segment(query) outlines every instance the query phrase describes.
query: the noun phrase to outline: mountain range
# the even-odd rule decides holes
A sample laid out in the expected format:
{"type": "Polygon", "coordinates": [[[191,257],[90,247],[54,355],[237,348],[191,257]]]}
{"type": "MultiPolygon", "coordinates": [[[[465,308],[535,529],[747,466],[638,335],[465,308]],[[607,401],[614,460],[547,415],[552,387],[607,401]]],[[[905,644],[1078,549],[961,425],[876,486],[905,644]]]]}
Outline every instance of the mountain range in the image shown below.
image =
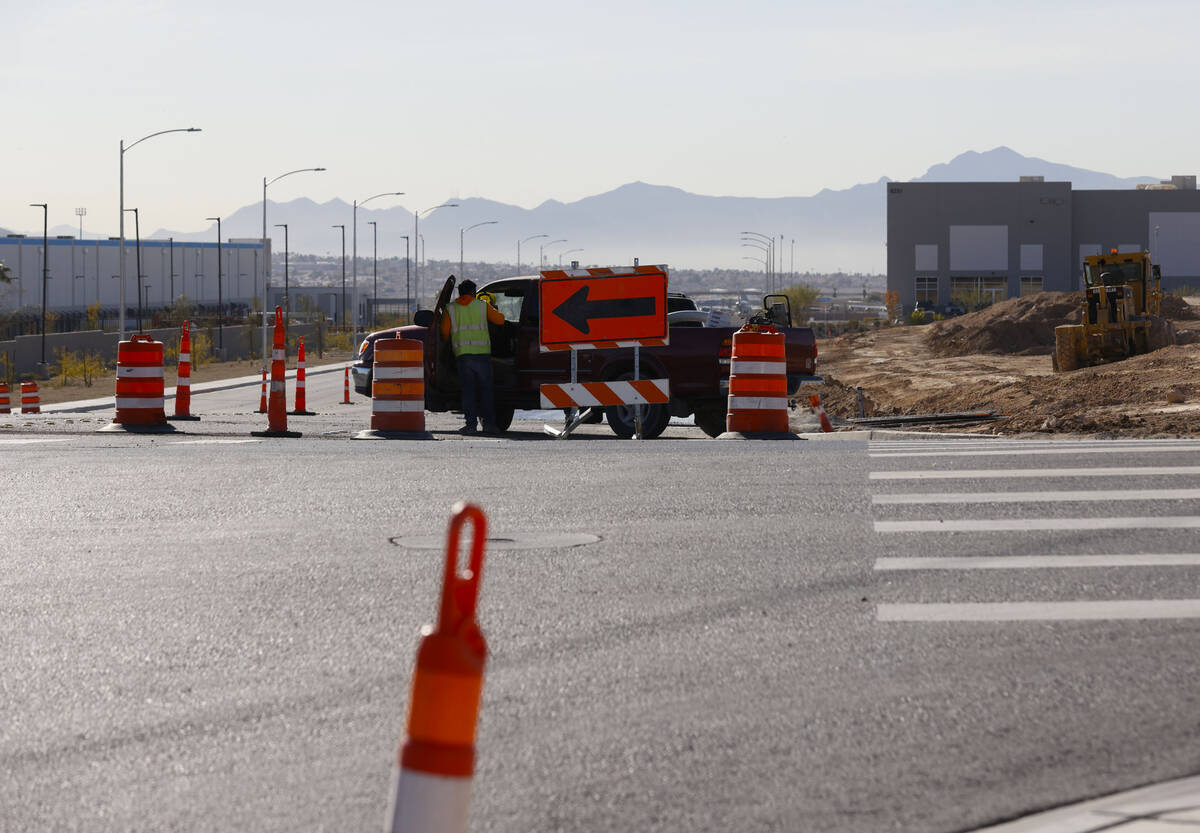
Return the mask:
{"type": "MultiPolygon", "coordinates": [[[[588,265],[628,264],[636,257],[644,263],[663,263],[682,268],[759,268],[751,259],[762,255],[759,249],[742,246],[741,233],[748,230],[775,237],[778,270],[878,273],[885,271],[886,186],[891,179],[883,178],[841,190],[825,189],[809,197],[764,198],[697,195],[674,187],[635,182],[570,203],[548,200],[531,210],[482,198],[452,200],[458,207],[437,209],[420,219],[419,233],[426,240],[425,258],[456,261],[461,240],[466,261],[516,263],[517,240],[546,234],[523,244],[520,258],[526,269],[538,261],[539,245],[559,240],[546,248],[547,264],[557,265],[559,256],[588,265]]],[[[968,151],[933,167],[914,181],[1015,181],[1022,175],[1041,175],[1048,181],[1070,181],[1076,189],[1131,189],[1142,183],[1158,183],[1163,177],[1124,178],[1022,155],[1004,146],[984,152],[968,151]]],[[[283,233],[274,224],[288,224],[290,250],[299,253],[340,255],[342,242],[336,224],[346,224],[346,257],[353,253],[353,206],[337,198],[321,204],[301,198],[282,203],[268,202],[268,230],[277,256],[283,252],[283,233]]],[[[413,238],[414,214],[402,205],[386,208],[358,208],[358,250],[361,274],[372,255],[373,230],[368,221],[377,222],[379,257],[405,256],[405,234],[413,238]]],[[[224,238],[258,238],[262,232],[262,203],[253,203],[222,219],[224,238]]],[[[149,237],[182,241],[216,241],[216,225],[200,232],[156,231],[149,237]]],[[[74,234],[75,228],[61,225],[50,234],[74,234]]]]}

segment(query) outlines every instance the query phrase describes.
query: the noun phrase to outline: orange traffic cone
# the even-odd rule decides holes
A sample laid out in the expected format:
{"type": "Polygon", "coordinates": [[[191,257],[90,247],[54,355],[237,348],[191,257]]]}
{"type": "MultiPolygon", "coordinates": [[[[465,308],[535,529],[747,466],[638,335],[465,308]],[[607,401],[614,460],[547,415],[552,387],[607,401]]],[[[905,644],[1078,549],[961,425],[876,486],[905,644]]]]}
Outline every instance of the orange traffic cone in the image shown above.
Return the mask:
{"type": "Polygon", "coordinates": [[[350,367],[346,366],[344,369],[344,396],[343,400],[340,404],[347,405],[351,404],[350,393],[350,367]]]}
{"type": "Polygon", "coordinates": [[[184,320],[181,334],[177,370],[177,379],[175,399],[175,413],[168,419],[180,421],[198,421],[199,417],[190,415],[190,322],[184,320]]]}
{"type": "Polygon", "coordinates": [[[281,306],[276,306],[275,320],[268,411],[268,430],[264,432],[250,432],[253,436],[294,438],[302,436],[299,432],[287,431],[285,375],[285,342],[286,336],[281,306]]]}
{"type": "Polygon", "coordinates": [[[475,617],[486,535],[486,516],[477,506],[460,503],[453,508],[449,531],[440,610],[436,628],[425,627],[418,650],[409,705],[407,736],[401,744],[387,829],[392,833],[467,833],[471,786],[474,764],[474,743],[487,647],[475,617]],[[459,573],[457,566],[460,528],[469,520],[473,525],[472,547],[467,570],[459,573]]]}
{"type": "Polygon", "coordinates": [[[265,365],[262,370],[262,377],[260,399],[260,403],[257,413],[267,413],[268,402],[267,401],[267,370],[265,365]]]}
{"type": "Polygon", "coordinates": [[[315,415],[315,413],[307,410],[306,405],[306,381],[305,358],[305,342],[302,336],[298,341],[298,348],[297,371],[295,391],[295,409],[289,414],[294,415],[315,415]]]}
{"type": "Polygon", "coordinates": [[[834,430],[830,420],[825,411],[821,402],[819,395],[810,395],[810,404],[814,413],[818,416],[821,428],[823,432],[833,432],[834,430]]]}

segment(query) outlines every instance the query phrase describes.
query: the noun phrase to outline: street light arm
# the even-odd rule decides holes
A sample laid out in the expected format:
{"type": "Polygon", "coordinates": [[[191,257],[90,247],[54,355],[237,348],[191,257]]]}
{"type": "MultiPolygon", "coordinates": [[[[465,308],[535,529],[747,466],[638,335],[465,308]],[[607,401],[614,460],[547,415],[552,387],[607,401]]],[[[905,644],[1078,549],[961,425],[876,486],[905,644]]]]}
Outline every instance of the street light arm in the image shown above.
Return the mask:
{"type": "Polygon", "coordinates": [[[548,234],[539,234],[526,238],[521,241],[522,244],[528,242],[533,239],[544,238],[548,237],[548,234]]]}
{"type": "Polygon", "coordinates": [[[268,181],[264,176],[264,189],[271,184],[285,177],[302,172],[322,172],[327,170],[322,167],[314,167],[312,168],[307,168],[294,170],[280,175],[268,181]]]}
{"type": "Polygon", "coordinates": [[[386,196],[397,196],[404,195],[405,192],[382,192],[384,193],[377,194],[360,201],[356,204],[360,206],[370,201],[379,197],[386,196]]]}
{"type": "Polygon", "coordinates": [[[469,226],[461,230],[464,232],[480,226],[491,224],[496,224],[500,221],[485,221],[469,226]]]}
{"type": "Polygon", "coordinates": [[[180,132],[203,132],[200,128],[190,127],[192,128],[182,128],[163,130],[148,135],[141,138],[127,146],[123,146],[122,150],[127,151],[144,141],[157,136],[169,133],[180,132]]]}

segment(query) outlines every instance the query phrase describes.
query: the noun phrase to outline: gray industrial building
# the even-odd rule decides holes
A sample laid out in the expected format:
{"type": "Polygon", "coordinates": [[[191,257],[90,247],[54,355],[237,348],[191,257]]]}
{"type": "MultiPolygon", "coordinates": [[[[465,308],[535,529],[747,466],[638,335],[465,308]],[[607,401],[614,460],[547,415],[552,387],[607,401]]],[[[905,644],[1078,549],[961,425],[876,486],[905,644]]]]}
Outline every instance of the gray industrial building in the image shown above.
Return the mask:
{"type": "Polygon", "coordinates": [[[1121,251],[1150,250],[1152,261],[1161,266],[1164,290],[1181,285],[1200,286],[1200,197],[1195,176],[1177,176],[1161,185],[1131,190],[1073,190],[1070,182],[1045,182],[1039,177],[1024,177],[1018,182],[892,182],[887,189],[887,284],[908,311],[918,304],[925,309],[943,310],[951,303],[971,308],[1038,291],[1070,291],[1081,287],[1082,257],[1114,249],[1121,251]]]}

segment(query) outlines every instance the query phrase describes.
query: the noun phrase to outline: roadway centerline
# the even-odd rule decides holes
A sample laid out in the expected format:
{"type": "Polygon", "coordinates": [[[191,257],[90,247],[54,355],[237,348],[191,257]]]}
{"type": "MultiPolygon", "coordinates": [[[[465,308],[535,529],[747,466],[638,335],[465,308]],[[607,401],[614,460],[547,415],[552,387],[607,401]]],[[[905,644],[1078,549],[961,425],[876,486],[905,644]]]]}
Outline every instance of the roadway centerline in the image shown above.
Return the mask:
{"type": "Polygon", "coordinates": [[[874,521],[874,530],[878,533],[931,532],[1013,532],[1036,531],[1082,531],[1144,529],[1179,529],[1200,528],[1200,516],[1168,516],[1160,517],[1041,518],[883,521],[874,521]]]}
{"type": "Polygon", "coordinates": [[[1042,569],[1166,566],[1200,566],[1200,553],[1177,553],[1173,554],[1059,555],[917,557],[884,557],[875,560],[874,569],[878,571],[932,570],[1042,569]]]}
{"type": "Polygon", "coordinates": [[[879,604],[876,609],[876,620],[890,622],[986,622],[1100,620],[1120,620],[1200,618],[1200,599],[1138,600],[972,603],[879,604]]]}
{"type": "Polygon", "coordinates": [[[1096,477],[1120,477],[1166,475],[1200,475],[1200,466],[1177,466],[1173,467],[1113,467],[1079,468],[989,469],[870,472],[869,480],[972,479],[1007,478],[1096,477]]]}
{"type": "Polygon", "coordinates": [[[1200,487],[1192,489],[1060,491],[949,493],[905,493],[872,495],[872,503],[878,505],[913,504],[1021,503],[1154,500],[1200,499],[1200,487]]]}
{"type": "Polygon", "coordinates": [[[874,458],[955,456],[990,456],[1088,454],[1101,453],[1113,455],[1120,454],[1177,453],[1189,451],[1200,452],[1200,444],[1172,446],[1148,446],[1121,444],[1113,444],[1106,446],[1028,448],[1028,447],[999,449],[988,447],[954,450],[870,452],[869,457],[874,458]]]}
{"type": "Polygon", "coordinates": [[[254,438],[247,438],[245,439],[206,439],[184,440],[175,441],[167,443],[169,445],[206,444],[233,444],[256,443],[261,441],[254,438]]]}
{"type": "Polygon", "coordinates": [[[64,442],[70,438],[0,438],[0,444],[5,445],[40,443],[53,442],[64,442]]]}

